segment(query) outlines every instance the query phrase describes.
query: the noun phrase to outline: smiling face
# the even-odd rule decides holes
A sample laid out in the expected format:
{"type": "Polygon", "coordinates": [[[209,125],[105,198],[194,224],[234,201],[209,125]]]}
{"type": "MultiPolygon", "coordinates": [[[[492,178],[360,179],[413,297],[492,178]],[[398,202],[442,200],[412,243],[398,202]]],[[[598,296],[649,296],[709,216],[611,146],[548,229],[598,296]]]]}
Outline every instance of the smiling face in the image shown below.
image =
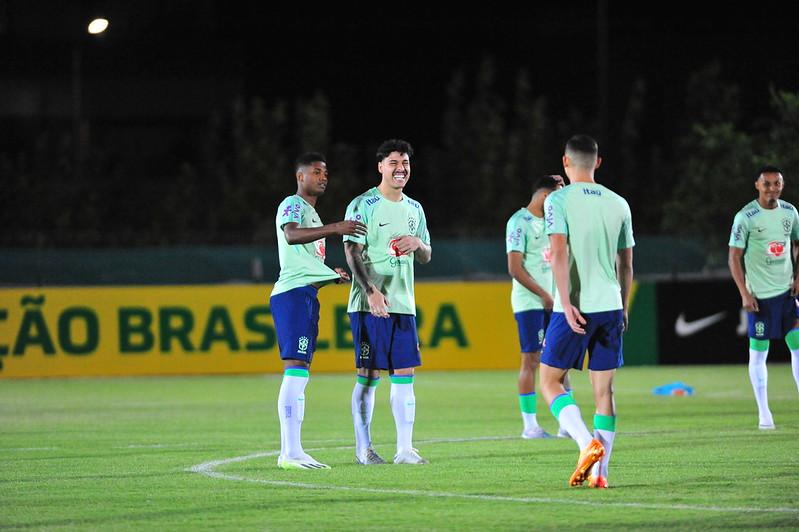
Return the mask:
{"type": "Polygon", "coordinates": [[[408,154],[394,151],[378,163],[378,170],[382,177],[382,186],[391,189],[401,191],[408,182],[411,173],[410,158],[408,154]]]}
{"type": "Polygon", "coordinates": [[[304,195],[315,197],[321,196],[325,192],[328,181],[328,170],[325,162],[317,161],[300,168],[297,173],[298,185],[304,195]]]}
{"type": "Polygon", "coordinates": [[[782,174],[775,172],[764,172],[759,177],[755,183],[755,187],[758,191],[758,202],[765,208],[774,208],[776,207],[784,185],[782,174]]]}

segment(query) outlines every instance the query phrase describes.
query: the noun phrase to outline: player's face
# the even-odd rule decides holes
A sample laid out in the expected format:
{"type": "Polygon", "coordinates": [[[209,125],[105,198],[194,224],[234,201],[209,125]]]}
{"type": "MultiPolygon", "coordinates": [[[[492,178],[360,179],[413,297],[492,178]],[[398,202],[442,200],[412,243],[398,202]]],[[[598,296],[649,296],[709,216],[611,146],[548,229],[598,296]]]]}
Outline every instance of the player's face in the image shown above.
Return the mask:
{"type": "Polygon", "coordinates": [[[310,196],[320,196],[325,192],[328,181],[328,171],[325,163],[320,161],[311,163],[311,164],[302,168],[298,174],[298,178],[301,184],[303,191],[310,196]]]}
{"type": "Polygon", "coordinates": [[[755,183],[755,187],[758,191],[759,195],[758,199],[761,204],[771,206],[776,205],[783,189],[784,183],[781,173],[762,173],[755,183]]]}
{"type": "Polygon", "coordinates": [[[407,183],[410,177],[411,171],[410,160],[408,154],[403,154],[395,151],[390,154],[378,164],[378,170],[382,177],[382,182],[391,188],[402,190],[407,183]]]}

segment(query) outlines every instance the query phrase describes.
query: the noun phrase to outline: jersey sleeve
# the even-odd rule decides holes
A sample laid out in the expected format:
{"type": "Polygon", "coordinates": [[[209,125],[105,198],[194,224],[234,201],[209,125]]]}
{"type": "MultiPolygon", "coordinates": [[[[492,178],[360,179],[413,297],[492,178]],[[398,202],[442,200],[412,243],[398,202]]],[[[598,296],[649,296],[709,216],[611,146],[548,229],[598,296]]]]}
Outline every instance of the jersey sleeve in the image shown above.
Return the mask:
{"type": "Polygon", "coordinates": [[[791,240],[795,241],[799,240],[799,214],[796,208],[794,208],[793,211],[792,229],[791,234],[791,240]]]}
{"type": "Polygon", "coordinates": [[[423,209],[420,204],[419,209],[419,222],[415,236],[419,238],[427,245],[430,245],[430,237],[428,229],[426,220],[426,216],[423,209]]]}
{"type": "Polygon", "coordinates": [[[565,215],[565,211],[563,201],[563,194],[559,190],[546,197],[544,208],[545,212],[545,227],[547,235],[556,234],[568,234],[568,224],[565,215]]]}
{"type": "Polygon", "coordinates": [[[297,196],[290,196],[283,200],[283,202],[279,205],[277,214],[279,221],[279,227],[282,228],[289,223],[296,223],[301,224],[303,215],[302,202],[297,196]]]}
{"type": "Polygon", "coordinates": [[[747,244],[749,233],[748,225],[746,221],[746,218],[743,212],[739,212],[734,219],[728,246],[745,249],[747,244]]]}
{"type": "Polygon", "coordinates": [[[621,250],[633,247],[635,243],[633,236],[632,219],[629,206],[625,201],[625,207],[626,213],[622,225],[619,238],[618,246],[617,250],[621,250]]]}
{"type": "MultiPolygon", "coordinates": [[[[365,208],[366,205],[361,196],[353,200],[347,207],[345,215],[345,220],[359,221],[368,225],[368,214],[365,208]]],[[[345,242],[350,241],[359,244],[366,245],[366,235],[343,235],[343,241],[345,242]]]]}
{"type": "Polygon", "coordinates": [[[513,215],[508,221],[506,227],[506,253],[515,252],[525,252],[525,244],[523,230],[519,221],[520,217],[513,215]]]}

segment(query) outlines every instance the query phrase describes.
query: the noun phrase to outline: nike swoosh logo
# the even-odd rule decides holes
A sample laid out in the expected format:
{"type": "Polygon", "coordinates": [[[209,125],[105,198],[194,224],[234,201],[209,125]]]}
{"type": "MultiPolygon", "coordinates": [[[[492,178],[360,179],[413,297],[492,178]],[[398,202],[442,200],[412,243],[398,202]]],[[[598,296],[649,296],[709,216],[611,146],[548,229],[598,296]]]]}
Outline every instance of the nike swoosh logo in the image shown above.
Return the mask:
{"type": "Polygon", "coordinates": [[[382,227],[391,223],[389,222],[385,223],[379,223],[379,227],[382,227]]]}
{"type": "Polygon", "coordinates": [[[675,332],[678,337],[685,337],[693,335],[704,329],[709,327],[723,320],[726,315],[726,310],[718,313],[695,320],[689,322],[685,320],[684,313],[680,313],[675,323],[675,332]]]}

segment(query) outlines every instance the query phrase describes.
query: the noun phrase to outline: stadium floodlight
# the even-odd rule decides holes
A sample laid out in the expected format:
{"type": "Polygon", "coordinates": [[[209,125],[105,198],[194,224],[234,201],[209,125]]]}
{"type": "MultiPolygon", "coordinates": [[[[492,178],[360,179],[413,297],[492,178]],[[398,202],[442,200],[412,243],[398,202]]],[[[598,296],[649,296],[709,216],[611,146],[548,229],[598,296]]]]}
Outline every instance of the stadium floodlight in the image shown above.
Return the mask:
{"type": "Polygon", "coordinates": [[[89,24],[87,29],[89,34],[96,35],[103,33],[107,29],[109,25],[109,21],[104,18],[94,18],[89,24]]]}

